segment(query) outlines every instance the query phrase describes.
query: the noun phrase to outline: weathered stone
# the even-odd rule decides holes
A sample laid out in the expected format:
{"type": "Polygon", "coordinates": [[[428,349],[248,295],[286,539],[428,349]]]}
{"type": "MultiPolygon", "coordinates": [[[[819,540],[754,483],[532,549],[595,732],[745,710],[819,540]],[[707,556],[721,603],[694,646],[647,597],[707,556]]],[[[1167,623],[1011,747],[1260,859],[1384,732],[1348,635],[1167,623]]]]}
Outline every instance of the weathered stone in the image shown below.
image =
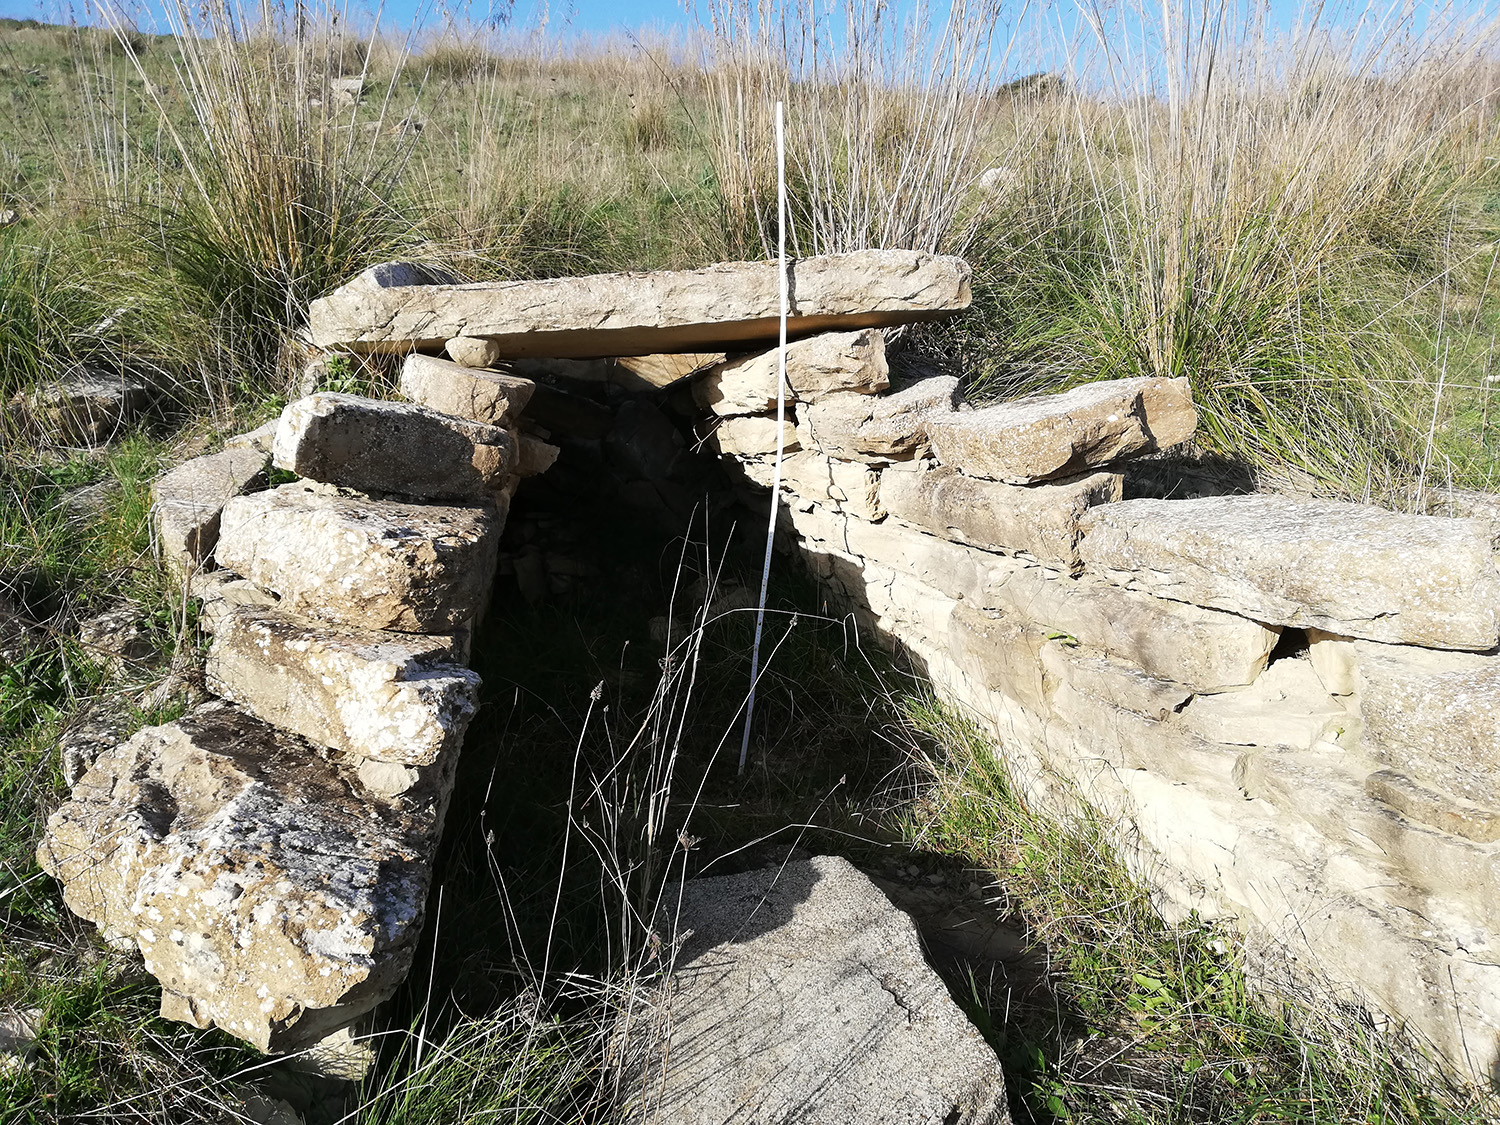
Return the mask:
{"type": "Polygon", "coordinates": [[[1367,747],[1387,764],[1418,781],[1485,807],[1495,807],[1500,788],[1500,656],[1437,652],[1359,642],[1354,654],[1358,705],[1367,747]]]}
{"type": "Polygon", "coordinates": [[[1001,1125],[1009,1120],[1003,1077],[995,1054],[954,1004],[942,982],[925,962],[916,928],[864,875],[837,857],[818,857],[745,874],[692,880],[669,892],[665,916],[682,940],[656,1019],[630,1029],[629,1040],[644,1058],[638,1080],[642,1096],[627,1120],[665,1125],[715,1125],[734,1120],[832,1125],[1001,1125]]]}
{"type": "Polygon", "coordinates": [[[38,388],[26,404],[30,417],[43,436],[60,443],[94,446],[104,445],[151,406],[152,392],[147,382],[137,375],[78,368],[53,383],[38,388]]]}
{"type": "MultiPolygon", "coordinates": [[[[722,455],[748,457],[774,456],[777,451],[778,426],[775,417],[751,416],[737,416],[720,419],[710,434],[722,455]]],[[[780,430],[783,454],[802,449],[795,426],[789,420],[783,423],[780,430]]]]}
{"type": "Polygon", "coordinates": [[[539,475],[547,471],[556,461],[560,453],[560,448],[528,433],[520,432],[516,434],[518,451],[515,472],[518,477],[527,477],[539,475]]]}
{"type": "MultiPolygon", "coordinates": [[[[461,285],[412,285],[397,264],[375,267],[310,307],[310,328],[316,346],[365,352],[434,349],[458,335],[494,339],[505,356],[578,358],[724,350],[777,339],[781,282],[775,262],[739,262],[680,272],[633,273],[461,285]]],[[[899,250],[877,250],[797,260],[792,266],[790,334],[798,337],[822,331],[876,327],[936,319],[968,307],[970,268],[960,259],[899,250]]]]}
{"type": "Polygon", "coordinates": [[[1355,666],[1355,651],[1357,643],[1351,639],[1310,627],[1307,631],[1309,659],[1324,688],[1332,696],[1348,696],[1357,690],[1355,666]]]}
{"type": "Polygon", "coordinates": [[[224,443],[224,450],[241,449],[252,449],[262,453],[268,458],[271,454],[275,435],[279,422],[279,416],[250,431],[227,438],[224,443]]]}
{"type": "Polygon", "coordinates": [[[146,624],[147,614],[143,608],[132,603],[125,602],[81,621],[78,630],[78,640],[93,659],[111,666],[117,674],[128,664],[150,658],[156,651],[156,646],[147,630],[146,624]]]}
{"type": "Polygon", "coordinates": [[[882,501],[887,513],[943,537],[987,549],[1026,553],[1038,560],[1071,569],[1078,567],[1079,519],[1092,506],[1122,499],[1122,477],[1119,473],[1099,472],[1065,481],[1023,487],[968,477],[948,467],[929,471],[887,470],[882,481],[882,501]]]}
{"type": "Polygon", "coordinates": [[[427,787],[396,803],[376,799],[345,769],[316,755],[308,745],[222,703],[209,703],[174,723],[145,730],[102,755],[48,822],[37,860],[61,883],[66,905],[113,937],[134,941],[163,988],[162,1014],[204,1027],[212,1023],[264,1050],[291,1050],[319,1040],[389,997],[406,974],[421,930],[431,868],[451,779],[451,765],[445,765],[427,787]]]}
{"type": "Polygon", "coordinates": [[[1500,639],[1500,580],[1488,527],[1476,521],[1399,514],[1368,506],[1271,495],[1242,495],[1171,501],[1140,499],[1094,508],[1085,516],[1081,554],[1088,568],[1129,587],[1179,601],[1225,610],[1273,624],[1316,628],[1346,636],[1451,649],[1489,649],[1500,639]]]}
{"type": "Polygon", "coordinates": [[[363,628],[429,633],[452,632],[476,616],[493,578],[502,517],[491,502],[466,505],[419,505],[347,494],[304,484],[293,484],[231,501],[225,508],[217,557],[219,563],[280,596],[283,609],[321,620],[363,628]]]}
{"type": "Polygon", "coordinates": [[[533,381],[494,371],[482,370],[429,356],[413,353],[403,361],[399,392],[409,399],[439,412],[501,428],[512,426],[530,401],[536,388],[533,381]]]}
{"type": "Polygon", "coordinates": [[[798,408],[798,420],[806,426],[805,446],[844,460],[885,460],[910,458],[928,445],[931,420],[952,413],[958,389],[957,379],[947,376],[926,378],[894,394],[874,396],[848,392],[828,395],[798,408]]]}
{"type": "Polygon", "coordinates": [[[1041,655],[1048,638],[1044,631],[1015,615],[981,610],[959,601],[953,608],[949,635],[950,649],[958,663],[974,681],[988,691],[1001,693],[1032,709],[1046,713],[1048,695],[1041,655]]]}
{"type": "Polygon", "coordinates": [[[355,77],[333,78],[329,80],[329,87],[330,93],[335,103],[344,106],[353,106],[359,104],[362,99],[365,87],[364,77],[354,76],[355,77]]]}
{"type": "Polygon", "coordinates": [[[487,339],[459,336],[446,341],[444,349],[452,362],[467,368],[491,368],[503,357],[496,342],[487,339]]]}
{"type": "Polygon", "coordinates": [[[514,468],[516,453],[512,436],[505,430],[420,406],[332,393],[320,393],[288,405],[283,412],[273,448],[274,465],[313,480],[370,491],[394,492],[413,497],[472,498],[491,492],[514,468]]]}
{"type": "Polygon", "coordinates": [[[613,382],[635,391],[649,391],[667,387],[698,372],[722,363],[727,358],[723,351],[711,352],[671,353],[616,357],[610,377],[613,382]]]}
{"type": "Polygon", "coordinates": [[[1288,658],[1274,661],[1253,684],[1241,690],[1197,697],[1181,713],[1186,726],[1208,741],[1232,745],[1284,746],[1306,750],[1323,739],[1334,740],[1352,725],[1352,715],[1329,696],[1308,660],[1288,658]]]}
{"type": "Polygon", "coordinates": [[[153,532],[157,556],[163,567],[180,580],[197,569],[213,552],[218,540],[221,510],[231,498],[266,485],[267,454],[252,447],[238,447],[187,461],[158,477],[151,489],[153,532]]]}
{"type": "Polygon", "coordinates": [[[1119,661],[1083,648],[1075,643],[1053,640],[1041,649],[1041,662],[1049,677],[1074,689],[1122,709],[1131,711],[1153,720],[1163,720],[1178,710],[1194,696],[1190,689],[1152,675],[1119,661]]]}
{"type": "Polygon", "coordinates": [[[456,753],[478,704],[479,676],[458,664],[460,643],[451,635],[431,636],[339,628],[265,607],[239,606],[214,619],[214,639],[204,666],[208,690],[237,704],[261,720],[357,759],[366,758],[408,766],[432,764],[445,752],[456,753]]]}
{"type": "MultiPolygon", "coordinates": [[[[879,520],[886,514],[880,500],[881,472],[865,463],[834,460],[812,451],[801,451],[785,457],[781,466],[781,486],[798,497],[823,504],[835,511],[844,512],[869,520],[879,520]]],[[[740,466],[747,477],[763,488],[771,488],[774,477],[774,460],[742,462],[740,466]]]]}
{"type": "MultiPolygon", "coordinates": [[[[786,358],[787,398],[809,402],[830,393],[847,390],[870,395],[887,390],[889,383],[883,333],[872,328],[854,332],[821,334],[787,344],[786,358]]],[[[721,363],[693,385],[694,396],[697,404],[720,415],[757,414],[775,410],[780,359],[777,349],[721,363]]]]}
{"type": "Polygon", "coordinates": [[[1493,843],[1500,839],[1500,810],[1480,806],[1422,786],[1403,774],[1392,770],[1381,770],[1369,775],[1365,782],[1366,792],[1395,809],[1409,819],[1481,843],[1493,843]]]}
{"type": "Polygon", "coordinates": [[[1092,383],[1061,394],[1038,396],[946,415],[932,423],[932,447],[939,462],[970,475],[1021,484],[1080,473],[1130,455],[1158,451],[1187,440],[1196,430],[1196,416],[1187,379],[1140,378],[1092,383]]]}

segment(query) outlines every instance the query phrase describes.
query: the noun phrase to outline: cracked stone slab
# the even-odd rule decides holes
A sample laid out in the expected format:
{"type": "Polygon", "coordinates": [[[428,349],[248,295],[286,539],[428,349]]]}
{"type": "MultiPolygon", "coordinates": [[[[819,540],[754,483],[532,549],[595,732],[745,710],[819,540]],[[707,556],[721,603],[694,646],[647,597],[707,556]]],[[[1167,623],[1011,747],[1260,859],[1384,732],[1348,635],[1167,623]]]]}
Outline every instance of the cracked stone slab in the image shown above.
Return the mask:
{"type": "Polygon", "coordinates": [[[958,392],[958,380],[950,376],[926,377],[895,393],[876,396],[851,392],[830,394],[799,407],[797,413],[803,446],[840,459],[873,461],[908,459],[927,446],[934,420],[953,414],[958,392]]]}
{"type": "Polygon", "coordinates": [[[321,392],[289,404],[282,413],[273,445],[273,464],[312,480],[367,491],[391,492],[418,498],[475,498],[493,491],[514,469],[516,454],[515,442],[507,430],[415,404],[371,399],[346,394],[321,392]]]}
{"type": "MultiPolygon", "coordinates": [[[[432,285],[411,284],[411,272],[393,264],[374,267],[310,307],[310,330],[315,346],[365,352],[435,351],[457,336],[492,340],[491,357],[581,358],[743,350],[776,341],[778,331],[781,280],[776,262],[727,262],[696,270],[609,274],[527,281],[432,285]]],[[[887,326],[937,319],[969,307],[971,268],[961,259],[901,250],[867,250],[798,260],[791,265],[789,333],[795,338],[825,331],[887,326]]]]}
{"type": "Polygon", "coordinates": [[[1126,587],[1276,625],[1315,628],[1347,637],[1448,649],[1488,650],[1500,640],[1500,582],[1491,527],[1483,521],[1395,513],[1371,506],[1266,494],[1175,500],[1138,499],[1092,508],[1084,518],[1080,551],[1087,569],[1126,587]]]}
{"type": "Polygon", "coordinates": [[[465,504],[416,504],[346,493],[324,486],[296,483],[230,501],[223,510],[218,563],[280,597],[282,609],[336,624],[413,633],[446,633],[459,629],[477,616],[485,601],[493,578],[503,517],[493,501],[465,504]]]}
{"type": "Polygon", "coordinates": [[[294,1050],[320,1040],[389,997],[406,975],[421,931],[431,873],[456,757],[429,769],[425,784],[396,802],[370,793],[348,767],[320,756],[308,744],[216,700],[173,723],[146,729],[102,754],[48,821],[37,861],[62,884],[66,905],[115,940],[137,945],[149,970],[163,985],[162,1015],[204,1027],[216,1025],[264,1051],[294,1050]]]}
{"type": "Polygon", "coordinates": [[[264,721],[354,757],[408,766],[430,765],[446,752],[456,753],[478,705],[479,675],[459,665],[461,642],[452,635],[433,636],[340,628],[263,606],[241,605],[217,614],[213,627],[214,639],[204,664],[208,690],[237,704],[264,721]]]}
{"type": "Polygon", "coordinates": [[[924,960],[916,927],[870,880],[842,858],[824,856],[739,875],[690,880],[663,910],[682,942],[655,1018],[630,1036],[641,1068],[642,1099],[626,1119],[670,1125],[797,1121],[803,1125],[1000,1125],[1009,1121],[1003,1076],[994,1052],[954,1004],[943,983],[924,960]]]}

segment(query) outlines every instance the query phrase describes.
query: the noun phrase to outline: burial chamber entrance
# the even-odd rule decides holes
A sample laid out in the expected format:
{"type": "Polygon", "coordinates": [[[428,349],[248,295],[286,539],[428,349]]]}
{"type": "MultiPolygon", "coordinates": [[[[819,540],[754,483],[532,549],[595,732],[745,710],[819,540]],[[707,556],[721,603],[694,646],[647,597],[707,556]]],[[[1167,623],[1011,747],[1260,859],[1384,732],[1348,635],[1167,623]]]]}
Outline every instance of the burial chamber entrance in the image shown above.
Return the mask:
{"type": "Polygon", "coordinates": [[[1257,956],[1348,990],[1480,1082],[1493,1080],[1500,1055],[1500,946],[1496,942],[1500,734],[1500,508],[1439,517],[1250,489],[1248,480],[1185,456],[1198,422],[1187,380],[1133,377],[990,405],[966,403],[959,378],[901,343],[905,326],[959,314],[970,303],[968,266],[956,259],[888,250],[796,261],[786,353],[774,347],[779,281],[774,263],[730,263],[701,271],[475,285],[382,265],[312,306],[310,357],[341,355],[397,372],[400,401],[312,390],[266,427],[162,477],[155,497],[161,560],[203,604],[210,704],[100,757],[51,820],[39,854],[75,911],[139,950],[163,986],[163,1013],[281,1052],[316,1042],[390,999],[439,942],[457,978],[492,960],[500,932],[461,905],[503,887],[505,940],[609,951],[653,940],[651,910],[604,924],[561,906],[702,874],[736,876],[833,832],[943,956],[987,959],[1012,981],[1041,986],[985,885],[937,861],[894,859],[874,808],[903,782],[903,750],[870,732],[870,692],[922,685],[983,731],[1027,798],[1064,813],[1082,801],[1119,826],[1118,845],[1169,915],[1230,918],[1257,956]],[[778,543],[747,780],[735,770],[773,485],[778,543]],[[557,871],[566,849],[591,855],[589,885],[543,893],[522,854],[557,871]],[[296,478],[267,488],[267,464],[296,478]],[[447,905],[432,900],[436,863],[447,905]]]}

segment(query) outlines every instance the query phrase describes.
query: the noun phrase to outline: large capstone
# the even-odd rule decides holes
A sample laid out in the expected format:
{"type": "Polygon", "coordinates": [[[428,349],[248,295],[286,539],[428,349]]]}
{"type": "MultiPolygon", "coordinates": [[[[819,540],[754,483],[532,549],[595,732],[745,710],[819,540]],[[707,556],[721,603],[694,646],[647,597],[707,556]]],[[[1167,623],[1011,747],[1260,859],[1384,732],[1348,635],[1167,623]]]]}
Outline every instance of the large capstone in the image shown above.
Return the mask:
{"type": "Polygon", "coordinates": [[[170,725],[145,728],[128,741],[103,752],[48,822],[37,860],[62,884],[66,905],[117,941],[133,941],[163,988],[162,1015],[204,1027],[216,1025],[264,1051],[292,1050],[316,1042],[390,996],[406,974],[421,930],[431,871],[456,755],[430,768],[425,783],[394,802],[368,791],[351,769],[225,703],[211,702],[170,725]]]}
{"type": "Polygon", "coordinates": [[[915,925],[871,881],[843,859],[825,856],[739,875],[695,879],[670,890],[663,914],[681,941],[660,1009],[631,1036],[643,1061],[642,1098],[629,1120],[667,1125],[719,1125],[732,1121],[818,1125],[997,1125],[1009,1121],[1003,1076],[994,1052],[954,1004],[944,984],[925,962],[915,925]]]}
{"type": "Polygon", "coordinates": [[[223,511],[218,558],[220,564],[279,596],[283,609],[325,621],[357,627],[420,633],[450,632],[468,624],[484,604],[495,570],[502,517],[492,502],[459,505],[415,504],[345,493],[325,487],[299,483],[232,500],[223,511]]]}
{"type": "MultiPolygon", "coordinates": [[[[367,352],[436,351],[456,336],[492,340],[489,358],[642,356],[658,353],[744,350],[774,341],[778,335],[781,281],[775,261],[723,263],[702,269],[452,285],[411,284],[411,271],[388,266],[374,267],[310,307],[310,329],[316,346],[367,352]]],[[[970,268],[960,259],[903,250],[868,250],[796,260],[791,267],[789,332],[792,337],[937,319],[968,307],[970,268]]]]}

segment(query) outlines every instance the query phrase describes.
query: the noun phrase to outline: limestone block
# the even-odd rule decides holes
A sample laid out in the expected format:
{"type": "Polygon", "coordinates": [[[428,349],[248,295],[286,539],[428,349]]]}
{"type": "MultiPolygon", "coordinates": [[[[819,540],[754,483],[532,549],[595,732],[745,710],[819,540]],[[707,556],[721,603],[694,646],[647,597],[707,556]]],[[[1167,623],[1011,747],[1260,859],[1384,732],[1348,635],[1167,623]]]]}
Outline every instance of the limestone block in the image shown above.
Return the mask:
{"type": "Polygon", "coordinates": [[[798,420],[805,425],[809,439],[804,444],[825,454],[847,460],[880,460],[907,459],[927,446],[931,420],[952,413],[958,390],[957,380],[947,376],[928,377],[894,394],[876,396],[847,392],[828,395],[798,408],[798,420]]]}
{"type": "Polygon", "coordinates": [[[458,336],[446,341],[444,348],[451,362],[467,368],[491,368],[502,358],[501,350],[495,342],[487,339],[464,336],[458,336]]]}
{"type": "MultiPolygon", "coordinates": [[[[816,452],[804,450],[787,456],[781,465],[781,481],[783,488],[798,497],[817,502],[836,512],[845,512],[867,520],[880,520],[885,514],[880,497],[881,471],[865,463],[834,460],[816,452]]],[[[745,461],[739,465],[745,475],[763,488],[771,487],[774,477],[774,459],[763,461],[745,461]]]]}
{"type": "Polygon", "coordinates": [[[1077,474],[1127,456],[1169,448],[1190,438],[1196,429],[1196,415],[1187,379],[1140,378],[1090,383],[1061,394],[1037,396],[944,416],[932,425],[932,447],[939,462],[973,476],[1021,484],[1077,474]]]}
{"type": "Polygon", "coordinates": [[[456,638],[340,628],[264,607],[240,606],[218,617],[204,670],[209,691],[233,702],[260,719],[357,759],[367,758],[409,766],[433,764],[445,752],[458,753],[464,732],[478,705],[479,676],[459,665],[456,638]]]}
{"type": "Polygon", "coordinates": [[[723,363],[726,358],[724,351],[712,352],[670,353],[617,357],[609,376],[612,381],[632,391],[646,392],[667,387],[696,373],[723,363]]]}
{"type": "Polygon", "coordinates": [[[530,401],[537,386],[531,380],[414,353],[404,359],[400,381],[400,392],[408,399],[439,412],[502,428],[512,426],[530,401]]]}
{"type": "Polygon", "coordinates": [[[268,455],[252,447],[240,447],[192,459],[164,473],[152,483],[151,500],[153,539],[160,564],[180,580],[195,571],[214,551],[218,538],[222,508],[231,498],[265,485],[268,455]]]}
{"type": "Polygon", "coordinates": [[[506,430],[419,406],[333,393],[319,393],[289,404],[283,412],[273,447],[273,464],[313,480],[369,491],[392,492],[414,497],[469,498],[486,495],[513,471],[516,457],[515,442],[506,430]]]}
{"type": "Polygon", "coordinates": [[[1153,720],[1162,720],[1174,713],[1194,696],[1190,689],[1149,674],[1122,662],[1074,644],[1053,640],[1040,649],[1041,661],[1048,676],[1074,689],[1122,709],[1134,712],[1153,720]]]}
{"type": "Polygon", "coordinates": [[[1088,568],[1131,588],[1280,625],[1315,628],[1345,636],[1452,649],[1489,649],[1500,639],[1500,583],[1488,527],[1477,521],[1395,513],[1368,506],[1274,495],[1236,495],[1173,501],[1138,499],[1092,509],[1085,518],[1081,553],[1088,568]]]}
{"type": "Polygon", "coordinates": [[[224,510],[217,558],[220,564],[280,596],[283,610],[353,627],[424,633],[452,632],[476,616],[492,581],[503,517],[490,501],[465,505],[420,505],[347,494],[306,484],[294,484],[230,501],[224,510]]]}
{"type": "Polygon", "coordinates": [[[206,1027],[213,1024],[265,1051],[288,1051],[316,1042],[390,996],[407,973],[422,926],[431,870],[452,775],[447,765],[427,785],[395,803],[379,799],[340,766],[319,756],[303,741],[215,701],[168,725],[148,728],[102,754],[47,823],[37,861],[61,883],[67,906],[114,937],[138,944],[147,969],[163,983],[162,1014],[206,1027]]]}
{"type": "Polygon", "coordinates": [[[1035,626],[1013,615],[981,610],[960,602],[953,608],[949,634],[950,647],[959,665],[988,691],[999,692],[1044,716],[1049,709],[1047,688],[1041,654],[1048,641],[1046,633],[1035,626]]]}
{"type": "Polygon", "coordinates": [[[263,453],[269,458],[271,453],[275,434],[279,421],[278,416],[247,432],[229,437],[224,442],[224,449],[253,449],[263,453]]]}
{"type": "Polygon", "coordinates": [[[890,514],[934,534],[985,549],[1027,553],[1038,560],[1070,569],[1078,567],[1079,520],[1091,506],[1121,500],[1124,478],[1118,473],[1100,472],[1053,483],[1019,486],[970,477],[949,468],[918,472],[887,470],[882,481],[882,504],[890,514]]]}
{"type": "Polygon", "coordinates": [[[1284,658],[1272,663],[1254,683],[1242,690],[1202,696],[1193,700],[1181,713],[1186,725],[1207,740],[1232,745],[1284,746],[1306,750],[1323,739],[1336,740],[1351,725],[1352,715],[1328,694],[1308,659],[1284,658]]]}
{"type": "Polygon", "coordinates": [[[643,1059],[630,1083],[644,1094],[626,1120],[663,1125],[707,1125],[734,1120],[832,1125],[852,1123],[1002,1125],[1010,1121],[1000,1065],[990,1047],[952,1001],[941,980],[926,963],[916,928],[867,878],[843,859],[825,856],[737,875],[692,880],[668,891],[662,925],[683,941],[653,1019],[638,1019],[630,1030],[633,1056],[643,1059]]]}
{"type": "Polygon", "coordinates": [[[528,477],[542,474],[552,467],[560,453],[560,448],[545,441],[531,434],[520,432],[516,434],[517,442],[517,458],[515,473],[518,477],[528,477]]]}
{"type": "Polygon", "coordinates": [[[1308,629],[1309,658],[1315,671],[1328,693],[1335,696],[1348,696],[1356,690],[1355,655],[1356,641],[1317,629],[1308,629]]]}
{"type": "MultiPolygon", "coordinates": [[[[363,352],[433,350],[458,335],[493,339],[504,356],[581,358],[742,349],[777,339],[780,307],[780,280],[776,262],[738,262],[689,271],[611,274],[526,281],[447,285],[412,284],[409,270],[396,263],[374,267],[310,307],[310,329],[315,346],[363,352]]],[[[901,250],[870,250],[797,260],[792,266],[790,336],[942,319],[970,305],[970,267],[960,259],[901,250]]]]}
{"type": "Polygon", "coordinates": [[[1500,796],[1500,656],[1439,652],[1361,642],[1354,647],[1358,706],[1367,749],[1393,768],[1420,782],[1485,807],[1496,809],[1500,796]]]}
{"type": "Polygon", "coordinates": [[[32,421],[44,437],[60,443],[98,446],[107,443],[151,406],[153,393],[146,381],[134,374],[78,367],[54,382],[39,387],[24,404],[32,421]]]}
{"type": "Polygon", "coordinates": [[[1405,775],[1393,770],[1380,770],[1369,775],[1365,782],[1366,793],[1390,806],[1410,820],[1480,843],[1500,842],[1500,811],[1493,807],[1486,808],[1469,801],[1461,800],[1421,785],[1405,775]]]}
{"type": "MultiPolygon", "coordinates": [[[[720,419],[712,431],[712,437],[722,455],[742,457],[774,456],[777,451],[777,423],[775,417],[753,416],[739,416],[720,419]]],[[[780,431],[784,454],[797,451],[801,446],[795,427],[791,421],[782,422],[780,431]]]]}
{"type": "MultiPolygon", "coordinates": [[[[845,391],[876,395],[890,386],[882,331],[867,329],[854,332],[826,333],[788,343],[786,355],[787,399],[809,402],[832,392],[845,391]]],[[[694,397],[698,405],[720,415],[757,414],[775,410],[777,399],[777,383],[780,360],[778,350],[740,357],[714,368],[693,385],[694,397]]]]}

